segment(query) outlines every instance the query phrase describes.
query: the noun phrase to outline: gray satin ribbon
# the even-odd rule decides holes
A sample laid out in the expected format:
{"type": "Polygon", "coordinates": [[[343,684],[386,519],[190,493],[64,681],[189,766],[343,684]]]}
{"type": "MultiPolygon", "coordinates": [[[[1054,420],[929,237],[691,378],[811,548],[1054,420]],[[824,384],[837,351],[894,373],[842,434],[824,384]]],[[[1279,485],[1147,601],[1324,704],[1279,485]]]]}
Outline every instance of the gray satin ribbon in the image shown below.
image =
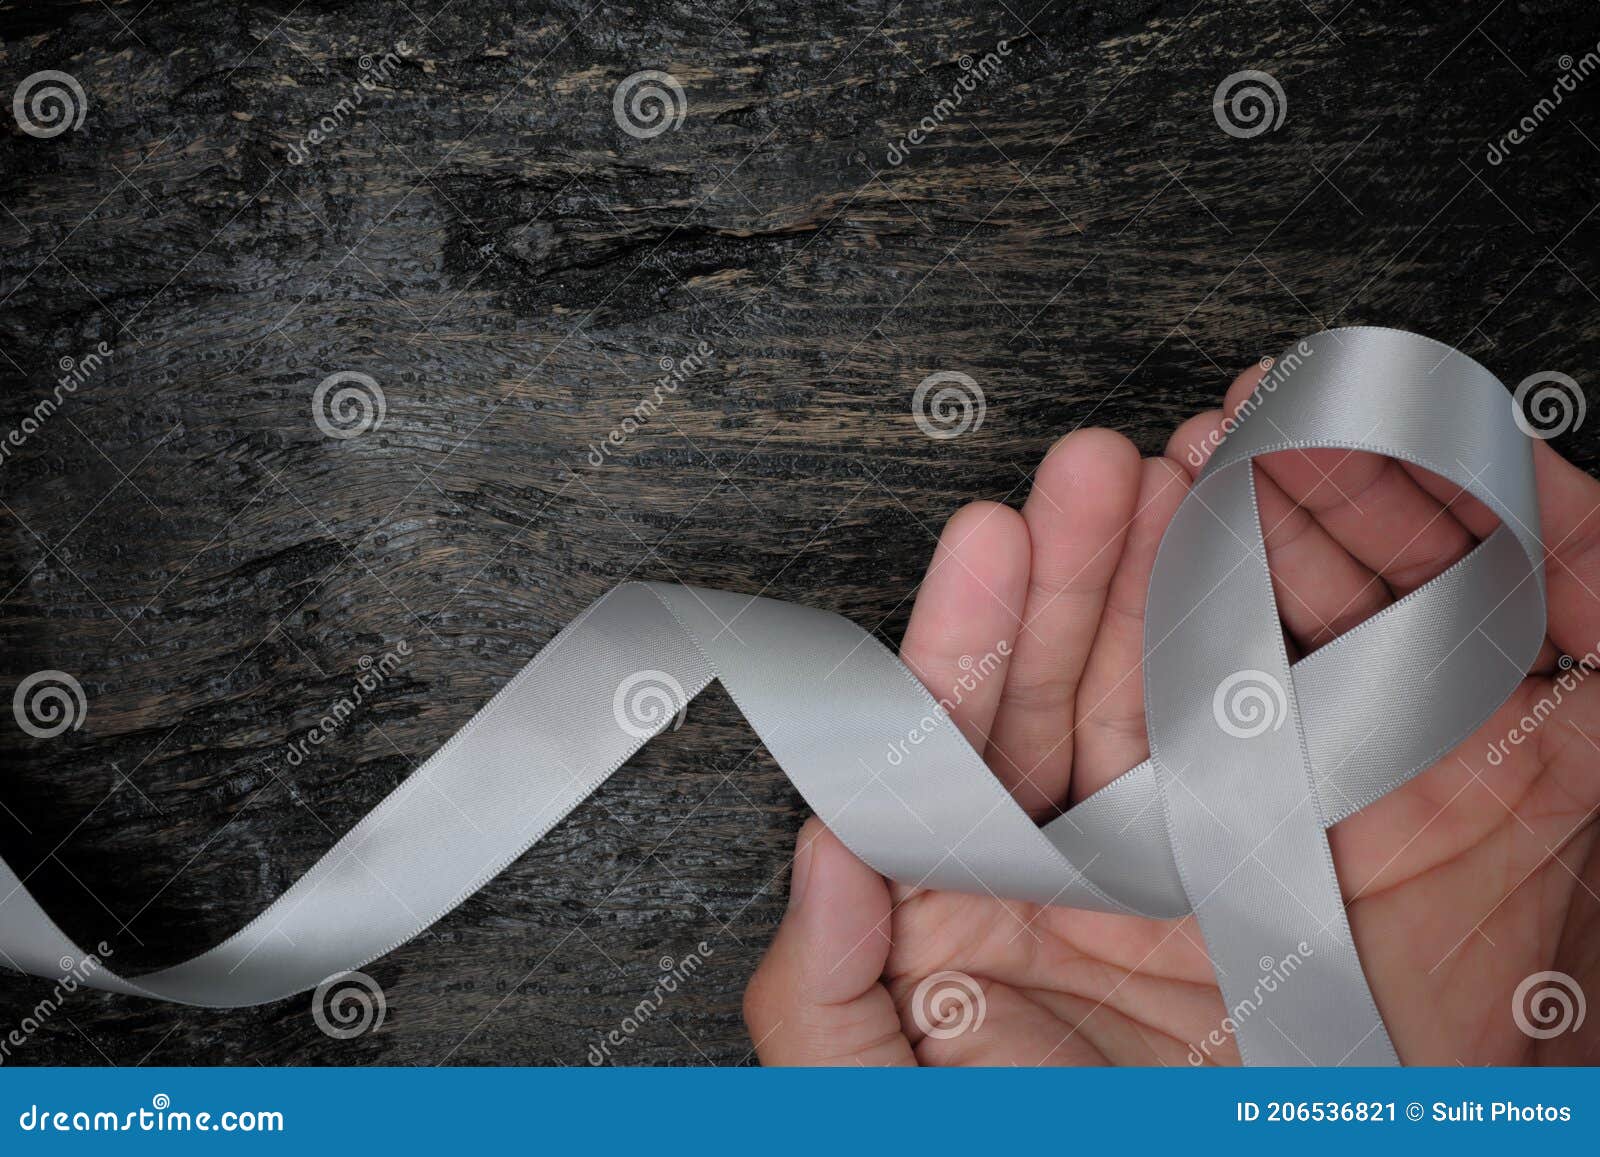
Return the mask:
{"type": "MultiPolygon", "coordinates": [[[[1396,1059],[1355,950],[1324,830],[1424,770],[1484,721],[1519,684],[1544,640],[1543,554],[1530,444],[1514,423],[1509,392],[1477,362],[1426,337],[1372,327],[1320,332],[1288,350],[1198,479],[1163,539],[1148,596],[1144,673],[1151,757],[1042,828],[1026,816],[912,673],[867,633],[835,614],[762,598],[674,585],[634,582],[614,588],[563,630],[451,739],[250,924],[218,946],[177,966],[131,979],[100,969],[86,983],[103,990],[225,1008],[279,1000],[364,965],[415,936],[497,875],[587,797],[715,677],[811,806],[866,863],[899,882],[1154,918],[1197,913],[1246,1062],[1258,1064],[1395,1064],[1396,1059]],[[1299,447],[1374,451],[1421,465],[1480,498],[1503,526],[1442,575],[1311,656],[1289,663],[1267,565],[1250,461],[1254,456],[1299,447]]],[[[50,919],[9,865],[0,860],[0,960],[45,978],[85,955],[50,919]]]]}

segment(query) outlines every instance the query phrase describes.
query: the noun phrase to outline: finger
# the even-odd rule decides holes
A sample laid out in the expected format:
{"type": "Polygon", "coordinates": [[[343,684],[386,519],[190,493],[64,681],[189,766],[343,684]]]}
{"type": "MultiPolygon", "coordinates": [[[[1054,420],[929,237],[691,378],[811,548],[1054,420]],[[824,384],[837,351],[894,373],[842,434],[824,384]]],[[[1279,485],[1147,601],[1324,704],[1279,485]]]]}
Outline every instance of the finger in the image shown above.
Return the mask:
{"type": "Polygon", "coordinates": [[[1289,634],[1302,652],[1310,652],[1331,641],[1393,602],[1389,589],[1375,573],[1348,552],[1308,511],[1293,502],[1265,471],[1256,466],[1258,504],[1276,603],[1289,634]]]}
{"type": "Polygon", "coordinates": [[[899,656],[945,708],[976,750],[983,752],[1002,692],[1009,653],[1018,630],[1028,580],[1029,541],[1022,515],[1000,503],[976,502],[963,507],[947,522],[915,601],[899,656]],[[972,679],[971,671],[990,655],[986,678],[972,679]]]}
{"type": "Polygon", "coordinates": [[[1550,638],[1568,654],[1578,658],[1600,649],[1600,482],[1564,459],[1547,442],[1537,442],[1533,452],[1541,509],[1542,536],[1548,555],[1546,565],[1550,638]]]}
{"type": "MultiPolygon", "coordinates": [[[[1579,657],[1600,645],[1600,571],[1597,510],[1600,506],[1600,482],[1567,462],[1546,443],[1537,443],[1534,448],[1536,482],[1540,495],[1542,533],[1547,551],[1547,594],[1549,601],[1549,637],[1530,669],[1537,674],[1553,671],[1561,650],[1579,657]]],[[[1447,507],[1477,539],[1485,539],[1498,528],[1500,520],[1485,504],[1458,485],[1431,472],[1407,466],[1408,471],[1422,488],[1447,507]]]]}
{"type": "Polygon", "coordinates": [[[1142,462],[1137,508],[1105,600],[1104,614],[1089,653],[1075,708],[1074,742],[1079,752],[1073,780],[1073,798],[1083,798],[1147,757],[1142,672],[1144,617],[1148,587],[1160,539],[1189,489],[1188,475],[1179,464],[1163,456],[1142,462]]]}
{"type": "Polygon", "coordinates": [[[1073,703],[1133,515],[1139,488],[1139,453],[1130,441],[1111,430],[1085,429],[1066,436],[1052,448],[1039,467],[1023,511],[1031,545],[1031,562],[1022,629],[1018,632],[988,750],[987,761],[1023,806],[1036,816],[1057,814],[1064,807],[1073,763],[1073,703]]]}
{"type": "MultiPolygon", "coordinates": [[[[1380,576],[1395,595],[1401,596],[1429,581],[1469,552],[1476,540],[1448,509],[1422,487],[1393,458],[1361,451],[1296,449],[1265,455],[1256,461],[1292,501],[1303,508],[1351,555],[1380,576]]],[[[1233,415],[1245,404],[1263,375],[1257,366],[1238,377],[1227,393],[1223,410],[1233,415]]]]}
{"type": "Polygon", "coordinates": [[[1449,509],[1454,517],[1478,540],[1486,538],[1499,526],[1499,519],[1488,507],[1461,487],[1437,474],[1408,463],[1401,463],[1402,467],[1424,490],[1449,509]]]}
{"type": "Polygon", "coordinates": [[[1197,478],[1206,461],[1224,438],[1224,414],[1219,408],[1195,415],[1181,424],[1169,438],[1164,450],[1164,456],[1183,468],[1191,479],[1197,478]]]}
{"type": "MultiPolygon", "coordinates": [[[[1392,600],[1387,588],[1372,571],[1350,555],[1309,513],[1295,504],[1260,466],[1255,469],[1258,504],[1279,613],[1292,640],[1303,653],[1317,649],[1388,605],[1392,600]]],[[[1212,411],[1186,421],[1167,443],[1167,458],[1180,462],[1193,478],[1221,440],[1224,427],[1222,411],[1212,411]]]]}
{"type": "Polygon", "coordinates": [[[743,1013],[760,1061],[767,1065],[910,1065],[916,1063],[892,1000],[880,981],[889,951],[890,896],[886,881],[856,857],[814,816],[803,826],[797,842],[788,911],[746,989],[743,1013]]]}

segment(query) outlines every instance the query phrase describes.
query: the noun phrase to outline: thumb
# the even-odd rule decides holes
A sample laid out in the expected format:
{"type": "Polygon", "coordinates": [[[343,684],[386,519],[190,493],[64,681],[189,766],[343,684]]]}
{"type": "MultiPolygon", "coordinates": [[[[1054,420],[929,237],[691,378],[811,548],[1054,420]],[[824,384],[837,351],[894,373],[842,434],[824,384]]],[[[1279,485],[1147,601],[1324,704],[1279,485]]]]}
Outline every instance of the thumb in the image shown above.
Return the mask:
{"type": "Polygon", "coordinates": [[[885,880],[853,855],[815,816],[801,827],[793,866],[788,910],[745,993],[744,1016],[761,1062],[768,1065],[908,1065],[916,1063],[894,1005],[881,980],[890,947],[890,894],[885,880]]]}

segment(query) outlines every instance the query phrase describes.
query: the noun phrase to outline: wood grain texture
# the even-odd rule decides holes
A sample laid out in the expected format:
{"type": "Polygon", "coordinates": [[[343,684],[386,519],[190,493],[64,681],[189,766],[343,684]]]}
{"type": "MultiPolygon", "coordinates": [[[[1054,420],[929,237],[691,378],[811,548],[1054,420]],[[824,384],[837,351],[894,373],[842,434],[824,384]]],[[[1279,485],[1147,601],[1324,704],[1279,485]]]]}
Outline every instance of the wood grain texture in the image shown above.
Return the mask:
{"type": "MultiPolygon", "coordinates": [[[[70,71],[88,94],[84,126],[57,137],[0,136],[0,426],[9,431],[100,341],[114,352],[0,468],[0,691],[44,667],[74,673],[90,704],[82,728],[45,741],[1,727],[0,846],[74,937],[110,941],[124,970],[172,962],[225,937],[281,891],[595,597],[627,576],[729,587],[834,609],[896,641],[942,520],[973,497],[1018,502],[1051,440],[1082,422],[1121,428],[1149,452],[1250,362],[1327,323],[1385,323],[1457,343],[1511,382],[1545,368],[1590,378],[1600,359],[1600,77],[1589,79],[1498,167],[1484,154],[1600,36],[1593,4],[1168,3],[726,2],[708,7],[577,1],[0,2],[0,75],[5,93],[42,68],[70,71]],[[910,412],[914,387],[936,369],[971,374],[988,400],[982,427],[950,442],[923,437],[910,412]],[[1247,140],[1222,133],[1211,112],[1217,83],[1242,68],[1270,71],[1288,97],[1282,128],[1247,140]],[[682,126],[646,140],[621,132],[611,106],[617,84],[639,69],[669,70],[688,97],[682,126]],[[312,420],[312,391],[336,370],[371,374],[388,404],[381,427],[355,439],[328,438],[312,420]],[[374,659],[404,641],[413,652],[329,742],[295,765],[287,752],[374,659]],[[701,340],[713,355],[619,451],[595,467],[588,453],[701,340]],[[887,154],[1003,38],[1011,54],[901,165],[887,154]],[[404,61],[298,165],[289,150],[402,40],[404,61]]],[[[78,993],[8,1063],[581,1063],[650,990],[660,961],[709,945],[707,964],[616,1055],[629,1063],[747,1062],[739,994],[781,911],[801,802],[723,694],[715,689],[535,849],[431,931],[368,969],[388,994],[383,1028],[348,1043],[321,1034],[304,999],[226,1013],[78,993]]],[[[0,1031],[22,1020],[49,986],[0,977],[0,1031]]],[[[1593,423],[1559,445],[1594,469],[1593,423]]]]}

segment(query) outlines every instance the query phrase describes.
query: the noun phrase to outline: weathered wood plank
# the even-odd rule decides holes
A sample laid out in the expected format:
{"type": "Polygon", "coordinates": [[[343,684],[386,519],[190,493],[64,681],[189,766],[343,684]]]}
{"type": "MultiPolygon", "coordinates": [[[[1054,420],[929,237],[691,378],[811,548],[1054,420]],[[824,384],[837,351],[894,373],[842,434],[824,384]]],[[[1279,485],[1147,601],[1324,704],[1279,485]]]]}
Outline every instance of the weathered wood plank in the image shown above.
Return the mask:
{"type": "MultiPolygon", "coordinates": [[[[894,641],[941,521],[975,496],[1021,501],[1031,467],[1054,438],[1083,421],[1119,427],[1149,452],[1247,363],[1326,323],[1409,326],[1461,345],[1513,382],[1531,371],[1596,365],[1600,99],[1592,79],[1498,167],[1484,150],[1548,91],[1562,57],[1600,41],[1593,5],[1542,0],[1485,13],[1458,5],[1106,3],[605,5],[459,1],[446,5],[0,3],[0,76],[8,91],[42,68],[70,71],[88,94],[83,128],[44,140],[13,128],[0,142],[0,425],[9,430],[102,340],[113,352],[0,467],[3,688],[44,667],[74,672],[90,702],[83,728],[46,741],[1,727],[0,845],[76,937],[112,940],[118,966],[168,963],[225,936],[279,892],[592,599],[626,576],[726,586],[836,608],[894,641]],[[923,438],[911,417],[912,390],[935,369],[971,374],[988,400],[982,427],[952,442],[923,438]],[[1281,129],[1248,140],[1220,131],[1210,102],[1222,77],[1250,67],[1275,75],[1289,102],[1281,129]],[[346,369],[376,378],[388,405],[382,427],[349,441],[326,437],[311,417],[317,382],[346,369]],[[671,71],[688,97],[680,128],[637,140],[612,117],[617,83],[647,67],[671,71]],[[296,764],[288,750],[382,653],[413,650],[351,722],[296,764]],[[615,456],[589,457],[664,372],[705,342],[713,353],[615,456]],[[1004,38],[1010,55],[899,165],[888,154],[1004,38]],[[411,49],[320,144],[305,134],[403,40],[411,49]]],[[[383,1029],[346,1044],[322,1036],[303,1002],[211,1013],[80,994],[9,1059],[16,1063],[190,1062],[579,1063],[653,986],[660,960],[710,946],[706,965],[616,1055],[635,1063],[747,1060],[738,996],[780,912],[800,801],[719,691],[545,841],[429,934],[371,967],[389,999],[383,1029]]],[[[47,986],[0,980],[0,1031],[25,1018],[47,986]]],[[[1560,444],[1592,470],[1596,445],[1586,430],[1560,444]]]]}

